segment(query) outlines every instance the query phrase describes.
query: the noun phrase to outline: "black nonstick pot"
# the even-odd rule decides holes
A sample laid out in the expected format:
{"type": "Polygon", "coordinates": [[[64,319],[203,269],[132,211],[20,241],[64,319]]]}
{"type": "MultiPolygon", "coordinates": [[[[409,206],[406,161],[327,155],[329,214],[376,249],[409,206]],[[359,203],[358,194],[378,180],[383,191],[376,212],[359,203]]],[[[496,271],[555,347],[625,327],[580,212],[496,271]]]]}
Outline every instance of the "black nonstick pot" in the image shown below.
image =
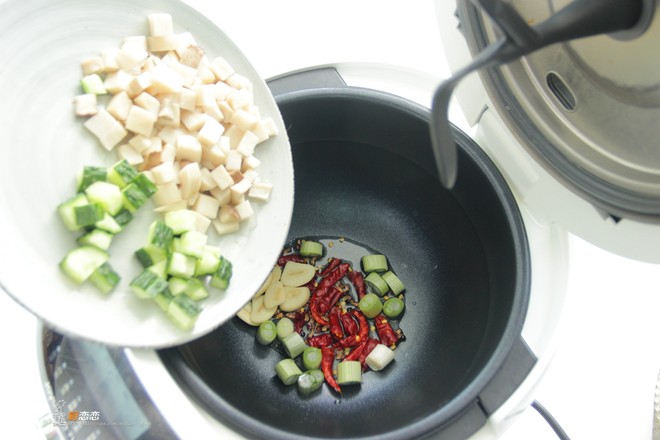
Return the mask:
{"type": "Polygon", "coordinates": [[[274,374],[274,367],[282,354],[255,343],[254,328],[235,318],[199,340],[159,352],[162,360],[183,389],[220,421],[249,438],[278,439],[315,438],[465,438],[474,433],[520,384],[536,361],[520,334],[527,308],[531,276],[528,246],[523,222],[512,194],[492,162],[467,136],[453,127],[453,135],[459,150],[459,178],[451,192],[439,185],[430,143],[428,109],[386,93],[346,86],[333,69],[320,69],[283,77],[270,83],[283,116],[292,145],[295,174],[295,205],[289,237],[319,236],[342,237],[384,253],[407,288],[406,311],[400,325],[407,339],[397,348],[395,362],[382,372],[365,374],[361,387],[347,388],[341,397],[325,385],[321,391],[303,398],[294,387],[284,387],[274,374]]]}

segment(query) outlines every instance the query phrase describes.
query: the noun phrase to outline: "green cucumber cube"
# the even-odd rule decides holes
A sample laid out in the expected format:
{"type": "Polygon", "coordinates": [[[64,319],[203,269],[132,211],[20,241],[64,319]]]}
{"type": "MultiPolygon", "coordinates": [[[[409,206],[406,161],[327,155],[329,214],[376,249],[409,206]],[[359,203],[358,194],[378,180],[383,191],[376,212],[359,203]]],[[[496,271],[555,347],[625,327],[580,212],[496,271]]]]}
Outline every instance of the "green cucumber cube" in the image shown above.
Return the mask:
{"type": "Polygon", "coordinates": [[[102,250],[107,251],[111,244],[113,238],[113,234],[103,230],[97,229],[93,229],[93,230],[82,236],[77,239],[77,243],[80,245],[89,245],[94,246],[102,250]]]}
{"type": "Polygon", "coordinates": [[[116,221],[119,225],[123,227],[124,226],[132,221],[134,217],[132,213],[126,209],[121,209],[118,213],[113,216],[116,221]]]}
{"type": "Polygon", "coordinates": [[[177,210],[170,211],[165,214],[165,222],[173,231],[175,235],[179,235],[185,232],[194,230],[196,229],[197,219],[196,212],[185,209],[177,210]]]}
{"type": "Polygon", "coordinates": [[[175,251],[170,256],[168,263],[167,272],[169,275],[182,277],[187,278],[194,276],[195,266],[195,258],[175,251]]]}
{"type": "Polygon", "coordinates": [[[183,233],[178,240],[177,247],[178,252],[197,258],[201,258],[208,239],[207,235],[194,230],[183,233]]]}
{"type": "Polygon", "coordinates": [[[104,211],[111,215],[115,215],[122,209],[123,205],[122,191],[119,187],[111,183],[99,181],[93,183],[86,188],[85,193],[90,203],[97,203],[102,207],[104,211]]]}
{"type": "Polygon", "coordinates": [[[82,192],[93,183],[101,181],[106,181],[107,177],[107,169],[103,167],[91,166],[86,166],[79,172],[78,178],[77,191],[82,192]]]}
{"type": "Polygon", "coordinates": [[[201,257],[196,260],[195,272],[195,276],[199,276],[210,275],[216,272],[220,265],[220,256],[213,250],[208,249],[210,246],[205,246],[201,257]]]}
{"type": "Polygon", "coordinates": [[[193,328],[202,309],[197,302],[184,295],[174,296],[170,303],[166,312],[169,319],[178,327],[183,330],[189,330],[193,328]]]}
{"type": "Polygon", "coordinates": [[[107,294],[113,290],[119,283],[121,279],[118,273],[114,270],[110,264],[106,262],[93,272],[89,279],[90,282],[100,291],[105,294],[107,294]]]}
{"type": "Polygon", "coordinates": [[[155,247],[163,249],[167,249],[171,246],[174,235],[173,230],[162,221],[158,220],[150,225],[147,237],[147,246],[151,247],[155,247]]]}
{"type": "Polygon", "coordinates": [[[184,293],[188,287],[188,279],[182,278],[177,276],[173,276],[168,279],[169,286],[169,290],[173,296],[177,296],[184,293]]]}
{"type": "Polygon", "coordinates": [[[167,289],[164,290],[154,297],[154,300],[158,305],[164,312],[167,312],[170,303],[173,298],[173,296],[169,290],[167,289]]]}
{"type": "Polygon", "coordinates": [[[78,284],[80,284],[87,280],[97,269],[109,260],[108,253],[93,246],[81,246],[72,250],[60,261],[59,266],[62,271],[71,279],[78,284]]]}
{"type": "Polygon", "coordinates": [[[81,80],[81,86],[84,92],[89,94],[100,95],[107,94],[103,81],[98,74],[91,74],[84,76],[81,80]]]}
{"type": "Polygon", "coordinates": [[[168,285],[167,281],[152,271],[145,269],[142,273],[132,280],[129,286],[134,293],[140,298],[143,299],[154,298],[160,293],[167,289],[168,285]]]}
{"type": "Polygon", "coordinates": [[[97,222],[104,218],[105,213],[106,214],[101,205],[97,203],[90,203],[90,204],[79,206],[74,207],[74,214],[76,223],[79,228],[89,226],[93,226],[97,222]]]}
{"type": "Polygon", "coordinates": [[[223,290],[227,288],[230,282],[232,274],[232,263],[224,257],[220,257],[220,264],[216,272],[212,275],[210,283],[213,287],[223,290]]]}
{"type": "Polygon", "coordinates": [[[107,172],[107,181],[116,185],[122,188],[129,184],[137,177],[138,173],[135,168],[131,165],[124,159],[122,159],[113,165],[107,172]]]}
{"type": "Polygon", "coordinates": [[[123,187],[121,191],[123,198],[123,205],[126,209],[132,213],[135,213],[148,199],[147,197],[137,185],[133,183],[129,183],[129,184],[123,187]]]}
{"type": "Polygon", "coordinates": [[[105,213],[103,218],[99,221],[94,224],[94,228],[108,232],[115,235],[122,231],[122,226],[109,214],[105,213]]]}
{"type": "Polygon", "coordinates": [[[156,274],[160,277],[166,280],[168,276],[167,271],[167,260],[164,260],[147,267],[147,271],[148,270],[156,274]]]}
{"type": "Polygon", "coordinates": [[[76,219],[75,208],[84,206],[89,204],[89,201],[84,194],[78,194],[63,202],[57,207],[57,211],[66,228],[70,231],[75,231],[80,229],[80,226],[77,224],[76,219]]]}
{"type": "Polygon", "coordinates": [[[132,183],[136,184],[148,198],[155,194],[158,189],[154,183],[143,173],[139,173],[132,181],[132,183]]]}
{"type": "Polygon", "coordinates": [[[208,297],[209,293],[206,287],[203,282],[199,279],[195,278],[191,278],[187,280],[187,287],[184,291],[184,294],[194,301],[199,301],[208,297]]]}

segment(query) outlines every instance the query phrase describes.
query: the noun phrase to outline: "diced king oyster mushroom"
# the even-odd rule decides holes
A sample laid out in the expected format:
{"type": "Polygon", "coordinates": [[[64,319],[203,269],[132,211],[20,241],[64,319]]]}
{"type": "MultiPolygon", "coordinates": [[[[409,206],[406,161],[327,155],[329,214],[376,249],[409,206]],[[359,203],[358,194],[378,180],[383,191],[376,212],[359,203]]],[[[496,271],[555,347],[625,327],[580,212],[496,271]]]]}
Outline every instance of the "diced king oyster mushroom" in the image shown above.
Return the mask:
{"type": "MultiPolygon", "coordinates": [[[[190,208],[202,219],[198,229],[206,231],[211,226],[220,235],[238,232],[241,224],[255,215],[254,202],[268,202],[274,187],[259,177],[259,144],[278,134],[274,119],[262,116],[254,101],[252,84],[221,55],[209,56],[189,32],[176,33],[171,14],[155,13],[147,16],[147,35],[136,35],[125,38],[119,47],[109,47],[80,61],[84,77],[96,75],[89,87],[95,87],[93,93],[84,93],[74,98],[75,115],[87,118],[85,126],[106,150],[115,150],[118,156],[148,173],[158,189],[153,199],[157,213],[190,208]],[[97,94],[110,94],[105,106],[97,102],[97,94]]],[[[257,308],[256,314],[266,314],[257,308]]]]}

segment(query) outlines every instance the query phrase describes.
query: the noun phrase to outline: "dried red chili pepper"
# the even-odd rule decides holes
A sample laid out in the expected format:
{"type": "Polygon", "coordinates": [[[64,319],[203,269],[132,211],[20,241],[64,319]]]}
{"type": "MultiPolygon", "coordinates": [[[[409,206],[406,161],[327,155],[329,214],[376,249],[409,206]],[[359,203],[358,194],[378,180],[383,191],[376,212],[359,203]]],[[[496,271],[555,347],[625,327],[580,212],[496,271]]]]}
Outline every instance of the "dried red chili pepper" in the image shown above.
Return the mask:
{"type": "Polygon", "coordinates": [[[353,317],[352,313],[347,312],[341,314],[341,323],[343,327],[345,335],[356,335],[360,329],[358,324],[353,317]]]}
{"type": "Polygon", "coordinates": [[[342,261],[341,259],[332,257],[320,272],[319,274],[320,276],[324,276],[326,275],[337,267],[342,261]]]}
{"type": "Polygon", "coordinates": [[[307,344],[310,346],[319,348],[326,347],[330,347],[334,342],[331,333],[323,333],[319,334],[307,338],[307,344]]]}
{"type": "Polygon", "coordinates": [[[374,320],[376,331],[382,343],[387,346],[391,346],[396,344],[398,342],[399,338],[392,328],[385,315],[379,313],[374,320]]]}
{"type": "Polygon", "coordinates": [[[358,334],[362,340],[366,340],[369,336],[369,332],[370,328],[369,324],[366,318],[362,312],[358,309],[355,309],[350,312],[357,320],[359,324],[359,330],[358,334]]]}
{"type": "Polygon", "coordinates": [[[317,323],[325,326],[329,325],[329,320],[319,312],[318,307],[318,300],[312,299],[309,304],[310,312],[312,316],[312,317],[317,323]]]}
{"type": "Polygon", "coordinates": [[[335,338],[339,340],[344,339],[344,332],[342,328],[341,321],[341,311],[338,307],[334,307],[330,310],[329,315],[330,331],[335,338]]]}
{"type": "Polygon", "coordinates": [[[300,254],[292,254],[284,255],[280,257],[279,258],[277,264],[279,266],[284,266],[288,261],[292,261],[302,263],[306,263],[306,262],[305,258],[299,255],[300,254]]]}
{"type": "Polygon", "coordinates": [[[360,353],[358,359],[362,366],[362,371],[366,371],[368,367],[366,364],[366,359],[371,352],[375,347],[382,342],[374,338],[369,338],[360,353]]]}
{"type": "Polygon", "coordinates": [[[345,360],[354,361],[359,359],[362,352],[366,346],[368,342],[368,340],[363,340],[360,344],[353,348],[353,350],[343,359],[345,360]]]}
{"type": "Polygon", "coordinates": [[[326,291],[326,294],[321,297],[318,297],[318,309],[321,314],[327,313],[338,301],[338,300],[346,293],[336,286],[332,286],[329,290],[326,291]]]}
{"type": "Polygon", "coordinates": [[[298,333],[300,333],[304,326],[305,322],[305,312],[303,311],[299,311],[295,313],[293,320],[294,326],[294,330],[298,333]]]}
{"type": "Polygon", "coordinates": [[[336,342],[337,347],[346,348],[354,347],[358,345],[363,341],[365,340],[358,335],[350,335],[336,342]]]}
{"type": "Polygon", "coordinates": [[[364,277],[361,272],[356,270],[353,270],[348,273],[348,277],[353,284],[355,288],[358,295],[358,299],[360,299],[366,295],[367,291],[365,282],[364,277]]]}
{"type": "Polygon", "coordinates": [[[328,347],[321,347],[322,357],[321,368],[324,374],[325,379],[332,388],[339,393],[341,393],[341,389],[334,378],[332,370],[335,357],[333,348],[328,347]]]}
{"type": "Polygon", "coordinates": [[[350,267],[349,263],[341,263],[332,271],[325,276],[319,283],[316,290],[319,292],[319,296],[322,296],[327,290],[344,277],[347,273],[350,267]]]}

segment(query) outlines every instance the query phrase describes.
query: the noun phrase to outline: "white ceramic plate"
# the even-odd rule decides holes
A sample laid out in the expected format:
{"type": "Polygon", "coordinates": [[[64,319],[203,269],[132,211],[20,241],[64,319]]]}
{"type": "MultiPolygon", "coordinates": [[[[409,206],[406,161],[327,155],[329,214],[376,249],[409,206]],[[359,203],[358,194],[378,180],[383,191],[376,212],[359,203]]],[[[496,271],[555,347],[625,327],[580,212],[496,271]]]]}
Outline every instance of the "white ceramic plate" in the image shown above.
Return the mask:
{"type": "MultiPolygon", "coordinates": [[[[293,208],[293,169],[290,146],[279,111],[267,86],[241,52],[223,32],[195,10],[174,0],[135,1],[131,0],[13,0],[0,3],[0,195],[0,287],[26,308],[58,331],[112,345],[159,348],[183,343],[206,334],[230,318],[252,297],[272,268],[286,238],[293,208]],[[103,48],[119,46],[124,36],[148,34],[147,15],[154,12],[166,12],[172,14],[176,33],[190,31],[209,57],[222,56],[253,83],[255,99],[262,115],[275,119],[280,133],[257,147],[256,155],[261,161],[259,175],[274,184],[271,201],[255,207],[256,220],[243,226],[239,233],[221,238],[210,228],[209,243],[219,245],[235,267],[230,287],[223,293],[213,288],[193,331],[181,331],[175,327],[153,301],[137,299],[128,288],[128,282],[142,270],[132,253],[144,243],[148,226],[156,217],[150,202],[114,241],[110,250],[112,266],[123,276],[120,286],[106,297],[89,285],[76,286],[59,271],[58,263],[75,244],[76,234],[66,231],[56,213],[56,206],[74,194],[76,173],[85,165],[110,165],[117,160],[116,152],[106,152],[83,126],[84,121],[74,116],[71,98],[80,93],[81,59],[99,54],[103,48]]],[[[250,26],[249,17],[236,17],[246,22],[250,26]]]]}

